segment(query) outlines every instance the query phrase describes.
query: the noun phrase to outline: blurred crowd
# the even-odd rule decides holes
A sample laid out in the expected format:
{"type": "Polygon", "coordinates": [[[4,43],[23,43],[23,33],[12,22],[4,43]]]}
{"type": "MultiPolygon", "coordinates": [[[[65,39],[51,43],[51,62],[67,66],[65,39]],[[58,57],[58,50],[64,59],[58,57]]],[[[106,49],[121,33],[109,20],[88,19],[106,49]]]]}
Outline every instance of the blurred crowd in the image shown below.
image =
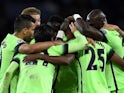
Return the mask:
{"type": "Polygon", "coordinates": [[[32,6],[36,7],[40,9],[42,13],[41,16],[41,23],[47,21],[48,17],[54,14],[57,14],[63,17],[68,17],[66,16],[71,15],[75,13],[79,13],[81,15],[85,18],[89,11],[91,11],[93,9],[98,8],[104,11],[107,16],[109,23],[115,24],[119,26],[123,29],[124,29],[124,21],[123,23],[124,15],[124,5],[123,7],[124,1],[122,0],[1,0],[0,3],[1,8],[0,9],[1,14],[0,15],[0,42],[5,37],[7,33],[13,33],[13,23],[15,19],[15,17],[19,15],[22,10],[27,7],[32,6]]]}

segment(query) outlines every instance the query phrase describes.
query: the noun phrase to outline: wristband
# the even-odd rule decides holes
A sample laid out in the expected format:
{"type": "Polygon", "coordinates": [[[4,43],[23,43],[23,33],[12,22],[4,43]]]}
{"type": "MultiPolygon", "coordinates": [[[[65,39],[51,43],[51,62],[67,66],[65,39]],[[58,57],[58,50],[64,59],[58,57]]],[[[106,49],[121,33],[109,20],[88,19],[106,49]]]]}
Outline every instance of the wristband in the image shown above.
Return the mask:
{"type": "Polygon", "coordinates": [[[83,18],[78,14],[74,14],[73,16],[76,22],[76,19],[81,18],[83,18]]]}
{"type": "Polygon", "coordinates": [[[59,30],[57,34],[56,38],[61,38],[62,40],[65,35],[64,31],[63,30],[59,30]]]}

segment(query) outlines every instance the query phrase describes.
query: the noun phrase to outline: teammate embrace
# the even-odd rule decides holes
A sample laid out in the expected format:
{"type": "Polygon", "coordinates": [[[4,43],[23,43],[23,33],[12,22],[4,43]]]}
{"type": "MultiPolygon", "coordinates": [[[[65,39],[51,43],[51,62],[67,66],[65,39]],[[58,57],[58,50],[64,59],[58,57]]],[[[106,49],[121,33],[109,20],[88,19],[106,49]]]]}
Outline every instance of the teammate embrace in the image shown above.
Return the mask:
{"type": "Polygon", "coordinates": [[[117,25],[108,24],[105,14],[101,10],[97,9],[92,10],[88,15],[86,21],[79,14],[75,14],[64,19],[64,21],[62,17],[54,15],[55,16],[51,16],[47,23],[41,24],[40,21],[40,17],[41,13],[40,10],[34,7],[31,7],[24,9],[19,17],[17,17],[14,23],[14,34],[8,34],[2,42],[1,45],[1,52],[0,83],[0,93],[124,93],[123,74],[124,62],[123,57],[124,59],[124,40],[123,35],[124,37],[124,33],[117,25]],[[118,42],[114,43],[116,39],[118,42]]]}

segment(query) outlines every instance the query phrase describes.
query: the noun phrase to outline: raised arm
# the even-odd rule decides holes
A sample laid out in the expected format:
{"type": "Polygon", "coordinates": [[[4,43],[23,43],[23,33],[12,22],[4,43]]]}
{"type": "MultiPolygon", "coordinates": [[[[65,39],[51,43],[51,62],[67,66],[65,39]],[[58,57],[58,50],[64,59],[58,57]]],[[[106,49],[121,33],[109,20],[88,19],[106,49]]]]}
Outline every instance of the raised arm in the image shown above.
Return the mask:
{"type": "Polygon", "coordinates": [[[88,42],[85,36],[81,34],[78,30],[75,29],[76,25],[75,27],[74,23],[73,23],[69,26],[72,27],[71,29],[75,37],[75,39],[71,40],[68,42],[61,45],[52,46],[53,51],[54,51],[59,54],[62,55],[63,54],[74,53],[80,50],[83,50],[88,43],[88,42]]]}
{"type": "Polygon", "coordinates": [[[75,23],[71,23],[69,26],[76,39],[74,40],[77,42],[65,44],[64,48],[65,46],[65,51],[63,52],[68,53],[73,53],[79,51],[79,50],[83,50],[85,47],[87,43],[88,45],[88,42],[85,36],[83,35],[79,32],[74,24],[75,23]],[[68,50],[67,48],[68,46],[68,50]]]}
{"type": "MultiPolygon", "coordinates": [[[[91,26],[86,22],[84,20],[81,16],[80,17],[76,17],[75,20],[76,21],[76,25],[81,32],[83,34],[88,37],[90,37],[94,39],[95,40],[103,40],[104,38],[103,34],[98,30],[95,28],[91,26]]],[[[75,15],[74,16],[75,18],[75,15]]]]}

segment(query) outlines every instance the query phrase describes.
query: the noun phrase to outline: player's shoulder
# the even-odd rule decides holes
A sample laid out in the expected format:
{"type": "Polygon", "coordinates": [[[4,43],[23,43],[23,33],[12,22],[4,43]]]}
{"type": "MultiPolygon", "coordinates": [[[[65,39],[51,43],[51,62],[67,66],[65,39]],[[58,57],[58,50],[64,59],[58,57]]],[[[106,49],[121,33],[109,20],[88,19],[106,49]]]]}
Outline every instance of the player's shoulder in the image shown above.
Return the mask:
{"type": "Polygon", "coordinates": [[[19,44],[20,43],[26,42],[25,41],[17,37],[12,34],[7,34],[7,35],[1,43],[1,47],[5,48],[5,47],[9,46],[7,47],[11,46],[15,46],[19,44]]]}
{"type": "Polygon", "coordinates": [[[96,41],[97,45],[98,45],[104,48],[109,48],[107,47],[111,48],[110,45],[107,44],[107,43],[100,41],[96,41]]]}
{"type": "Polygon", "coordinates": [[[13,42],[11,41],[18,43],[26,42],[22,39],[20,38],[19,38],[16,36],[12,34],[8,34],[6,38],[8,41],[13,42]]]}
{"type": "Polygon", "coordinates": [[[119,35],[119,32],[115,30],[104,29],[100,29],[100,31],[104,34],[112,34],[119,35]]]}

